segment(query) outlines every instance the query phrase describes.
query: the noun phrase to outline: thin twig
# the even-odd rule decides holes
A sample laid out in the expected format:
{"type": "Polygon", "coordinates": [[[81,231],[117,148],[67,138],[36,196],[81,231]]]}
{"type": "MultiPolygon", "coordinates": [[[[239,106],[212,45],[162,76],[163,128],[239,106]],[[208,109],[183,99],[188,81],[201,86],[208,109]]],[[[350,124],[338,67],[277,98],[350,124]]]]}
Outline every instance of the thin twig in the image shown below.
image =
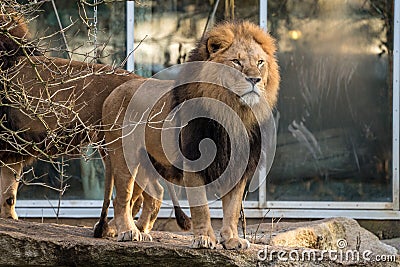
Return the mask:
{"type": "Polygon", "coordinates": [[[268,209],[268,210],[263,216],[263,217],[260,222],[257,226],[255,233],[254,231],[254,236],[252,240],[252,243],[256,243],[256,239],[258,231],[260,226],[263,222],[265,218],[270,211],[270,209],[268,209]]]}
{"type": "MultiPolygon", "coordinates": [[[[54,11],[60,28],[60,32],[63,38],[64,43],[67,51],[70,51],[65,34],[61,21],[59,17],[58,11],[54,0],[51,0],[54,11]]],[[[68,52],[68,58],[71,59],[71,57],[70,52],[68,52]]]]}

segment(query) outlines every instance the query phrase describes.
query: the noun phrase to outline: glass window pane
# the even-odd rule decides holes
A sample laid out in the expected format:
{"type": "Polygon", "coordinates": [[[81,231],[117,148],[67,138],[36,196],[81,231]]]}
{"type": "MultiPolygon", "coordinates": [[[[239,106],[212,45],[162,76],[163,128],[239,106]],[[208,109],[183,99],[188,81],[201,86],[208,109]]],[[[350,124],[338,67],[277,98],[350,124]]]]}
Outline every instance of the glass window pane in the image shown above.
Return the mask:
{"type": "Polygon", "coordinates": [[[267,188],[269,200],[382,201],[391,201],[392,197],[391,165],[392,153],[392,113],[391,56],[393,35],[392,28],[392,1],[337,0],[333,1],[279,1],[271,0],[268,7],[269,17],[269,28],[279,39],[279,57],[282,79],[278,110],[279,119],[278,144],[275,160],[269,176],[267,188]]]}
{"type": "MultiPolygon", "coordinates": [[[[118,2],[98,5],[98,12],[97,33],[94,37],[94,8],[89,6],[78,6],[76,1],[55,1],[55,3],[63,27],[69,27],[65,33],[68,46],[72,52],[72,59],[89,62],[93,60],[95,46],[94,41],[96,36],[98,62],[118,66],[126,58],[125,2],[118,2]]],[[[94,159],[87,161],[80,159],[72,159],[64,158],[65,164],[65,170],[64,185],[69,185],[62,198],[66,200],[73,199],[103,199],[104,170],[102,162],[98,154],[91,151],[87,153],[94,159]]],[[[24,183],[20,184],[18,199],[58,199],[60,193],[48,187],[60,188],[60,176],[57,170],[50,164],[38,161],[32,166],[25,168],[24,183]]],[[[41,5],[37,13],[38,17],[29,23],[29,27],[34,39],[38,39],[57,33],[50,38],[41,39],[39,44],[49,55],[57,57],[67,57],[65,42],[59,32],[60,28],[51,1],[41,5]]]]}
{"type": "MultiPolygon", "coordinates": [[[[288,1],[268,0],[268,28],[278,40],[282,83],[276,115],[278,124],[278,145],[275,160],[267,181],[267,200],[392,201],[392,176],[391,171],[392,149],[392,113],[391,54],[393,43],[392,18],[392,1],[368,1],[360,0],[288,1]]],[[[135,72],[148,77],[162,69],[186,60],[189,52],[201,37],[208,19],[213,10],[213,1],[180,0],[176,1],[141,1],[139,6],[135,1],[135,72]]],[[[119,64],[125,56],[125,2],[99,5],[99,43],[106,43],[100,62],[119,64]]],[[[85,160],[68,161],[67,171],[69,188],[62,199],[102,199],[103,170],[100,159],[86,166],[85,160]]],[[[248,19],[258,24],[259,19],[259,1],[221,1],[210,23],[233,17],[237,19],[248,19]]],[[[78,22],[66,33],[69,46],[79,53],[73,59],[84,60],[87,54],[92,53],[93,45],[89,40],[87,26],[78,22]]],[[[32,31],[42,36],[59,30],[51,3],[46,3],[40,16],[32,26],[32,31]]],[[[19,199],[58,199],[57,192],[38,186],[21,186],[19,199]]],[[[64,27],[79,17],[76,3],[72,1],[56,1],[64,27]]],[[[44,182],[58,188],[57,171],[42,163],[36,163],[35,175],[42,178],[33,182],[44,182]]],[[[50,47],[63,47],[62,37],[57,35],[51,42],[50,47]]],[[[256,200],[258,196],[256,191],[248,196],[247,200],[256,200]]],[[[88,17],[93,16],[93,11],[88,8],[88,17]]],[[[54,51],[53,55],[60,56],[60,52],[54,51]]],[[[32,175],[26,174],[28,182],[32,175]]]]}
{"type": "Polygon", "coordinates": [[[166,1],[155,1],[145,0],[135,5],[135,20],[134,37],[136,50],[134,54],[135,58],[135,72],[140,75],[147,77],[151,76],[159,71],[175,64],[182,63],[186,61],[190,51],[201,38],[204,32],[207,22],[209,27],[218,22],[232,18],[241,19],[248,19],[258,24],[259,4],[259,0],[235,1],[220,1],[213,13],[217,1],[198,1],[188,0],[174,1],[170,0],[166,1]]]}

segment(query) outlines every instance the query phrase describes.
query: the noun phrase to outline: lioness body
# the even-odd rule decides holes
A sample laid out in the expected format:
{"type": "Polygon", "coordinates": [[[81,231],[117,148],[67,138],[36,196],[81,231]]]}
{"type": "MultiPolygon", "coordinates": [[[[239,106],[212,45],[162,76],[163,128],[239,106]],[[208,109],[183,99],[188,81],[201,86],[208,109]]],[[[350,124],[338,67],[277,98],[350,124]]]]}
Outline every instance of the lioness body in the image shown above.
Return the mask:
{"type": "Polygon", "coordinates": [[[20,14],[10,9],[8,14],[1,14],[0,19],[2,30],[0,37],[2,88],[0,96],[0,118],[1,124],[0,133],[2,137],[0,141],[0,190],[0,216],[17,219],[15,211],[15,206],[18,183],[23,166],[31,163],[33,159],[37,157],[48,158],[56,154],[78,155],[79,144],[84,144],[90,141],[98,141],[102,139],[101,126],[101,111],[104,100],[114,88],[138,76],[122,70],[115,71],[109,66],[98,64],[91,64],[59,58],[50,58],[39,55],[21,46],[27,43],[27,28],[20,14]]]}
{"type": "MultiPolygon", "coordinates": [[[[275,54],[276,48],[273,39],[256,25],[246,22],[240,23],[224,23],[213,28],[191,53],[190,61],[209,61],[225,65],[235,69],[243,74],[243,79],[226,88],[224,86],[207,83],[184,84],[172,90],[153,106],[150,114],[157,114],[159,120],[164,121],[172,109],[188,100],[200,98],[214,99],[227,104],[241,120],[250,142],[250,155],[245,172],[228,193],[222,197],[224,215],[220,242],[228,249],[241,249],[250,246],[247,241],[238,237],[237,227],[242,197],[246,182],[253,173],[261,155],[260,141],[261,137],[259,128],[269,117],[277,99],[279,75],[275,54]]],[[[137,199],[141,190],[132,189],[135,178],[140,185],[142,179],[146,179],[145,185],[157,184],[157,182],[148,182],[145,177],[152,177],[150,168],[142,158],[148,155],[157,171],[163,174],[164,178],[176,181],[188,187],[203,186],[217,179],[227,166],[231,149],[228,133],[238,140],[242,140],[238,130],[241,126],[234,122],[233,117],[216,106],[203,102],[194,108],[217,119],[222,125],[205,118],[192,121],[183,127],[180,137],[180,145],[184,156],[190,160],[195,160],[200,156],[198,148],[200,141],[206,138],[212,139],[217,146],[218,152],[212,164],[204,170],[193,172],[177,170],[171,163],[181,160],[174,157],[167,159],[161,139],[161,130],[146,124],[140,124],[132,134],[134,139],[145,139],[145,146],[137,145],[123,149],[123,135],[124,116],[130,116],[129,103],[134,96],[136,105],[132,106],[138,113],[147,111],[146,107],[140,108],[140,103],[146,103],[153,100],[158,89],[172,85],[167,81],[153,82],[147,94],[134,95],[146,79],[130,81],[115,89],[106,100],[103,107],[103,122],[106,126],[105,136],[111,161],[112,178],[115,182],[116,194],[114,201],[114,219],[112,224],[116,229],[119,241],[140,240],[140,233],[131,216],[131,201],[137,199]],[[145,132],[139,129],[145,126],[145,132]],[[140,172],[148,172],[141,176],[140,172]],[[125,151],[127,158],[123,157],[125,151]]],[[[212,229],[205,191],[199,191],[194,195],[187,190],[193,224],[194,239],[193,248],[213,248],[216,244],[216,238],[212,229]]],[[[223,80],[224,72],[206,72],[207,77],[212,75],[215,80],[223,80]]],[[[236,152],[241,153],[245,146],[239,142],[234,145],[236,152]]],[[[105,207],[104,205],[100,222],[104,222],[105,207]]],[[[205,74],[200,70],[195,74],[199,77],[205,74]]],[[[109,202],[109,194],[105,195],[105,203],[109,202]]],[[[152,226],[153,221],[148,221],[146,227],[152,226]]],[[[184,71],[179,75],[190,75],[184,71]]],[[[156,198],[163,195],[151,194],[156,198]]],[[[152,216],[158,212],[159,205],[152,216]]],[[[180,153],[170,151],[172,155],[180,153]]],[[[143,228],[143,221],[139,226],[143,228]]]]}

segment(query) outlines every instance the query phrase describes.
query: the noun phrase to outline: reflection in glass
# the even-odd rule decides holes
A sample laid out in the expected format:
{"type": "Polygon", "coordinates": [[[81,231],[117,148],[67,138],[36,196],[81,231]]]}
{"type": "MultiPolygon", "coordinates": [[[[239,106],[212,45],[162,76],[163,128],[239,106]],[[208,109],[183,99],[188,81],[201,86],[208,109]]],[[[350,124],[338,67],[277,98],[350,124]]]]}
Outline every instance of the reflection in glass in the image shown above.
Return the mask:
{"type": "Polygon", "coordinates": [[[391,61],[388,53],[391,49],[391,1],[336,1],[269,1],[269,28],[279,39],[279,56],[282,79],[278,110],[279,125],[278,132],[278,146],[275,161],[269,176],[267,185],[268,199],[275,200],[376,201],[391,201],[391,142],[392,138],[391,113],[391,78],[390,71],[391,61]]]}

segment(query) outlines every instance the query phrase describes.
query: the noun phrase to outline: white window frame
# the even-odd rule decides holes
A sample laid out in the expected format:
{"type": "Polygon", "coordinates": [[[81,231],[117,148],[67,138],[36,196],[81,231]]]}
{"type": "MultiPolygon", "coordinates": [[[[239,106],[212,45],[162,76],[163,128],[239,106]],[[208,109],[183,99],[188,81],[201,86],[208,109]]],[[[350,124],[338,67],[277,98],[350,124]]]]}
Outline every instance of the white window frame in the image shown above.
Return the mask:
{"type": "MultiPolygon", "coordinates": [[[[399,114],[400,106],[400,0],[394,0],[394,23],[393,74],[393,117],[392,164],[393,168],[392,173],[392,187],[393,197],[392,202],[346,202],[324,201],[267,201],[266,196],[266,181],[259,189],[259,201],[244,201],[245,215],[249,218],[323,218],[342,216],[357,219],[383,219],[387,220],[396,219],[400,219],[399,202],[399,130],[400,118],[399,114]]],[[[60,205],[59,218],[99,218],[102,205],[102,201],[98,200],[63,200],[60,205]]],[[[55,217],[55,211],[58,205],[58,200],[22,200],[17,202],[16,210],[20,217],[25,217],[48,218],[55,217]]],[[[127,70],[134,71],[134,59],[132,51],[134,50],[134,1],[127,1],[127,55],[129,55],[127,63],[127,70]]],[[[260,0],[260,26],[267,31],[267,0],[260,0]]],[[[159,214],[159,218],[167,218],[173,216],[172,201],[164,201],[159,214]]],[[[221,200],[210,204],[210,212],[212,218],[222,218],[222,205],[221,200]]],[[[111,206],[109,216],[113,217],[113,209],[111,206]]],[[[185,213],[189,213],[189,209],[184,209],[185,213]]],[[[182,202],[182,206],[187,206],[187,203],[182,202]]]]}

